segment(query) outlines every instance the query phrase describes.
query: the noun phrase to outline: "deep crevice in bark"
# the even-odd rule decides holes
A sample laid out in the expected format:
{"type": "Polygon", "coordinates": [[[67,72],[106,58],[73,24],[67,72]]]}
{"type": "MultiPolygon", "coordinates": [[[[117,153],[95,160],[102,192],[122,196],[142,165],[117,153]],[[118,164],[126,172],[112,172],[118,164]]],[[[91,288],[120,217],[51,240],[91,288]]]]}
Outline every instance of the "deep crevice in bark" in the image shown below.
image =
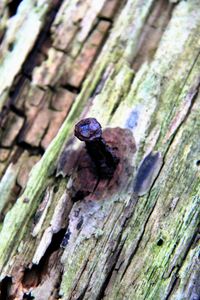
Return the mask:
{"type": "Polygon", "coordinates": [[[32,145],[27,143],[24,141],[19,141],[18,140],[17,145],[20,147],[25,150],[26,150],[33,155],[41,155],[41,157],[44,153],[44,149],[42,147],[38,146],[32,146],[32,145]]]}
{"type": "Polygon", "coordinates": [[[61,85],[61,88],[63,88],[75,94],[79,94],[81,90],[81,88],[80,87],[76,87],[71,85],[67,83],[63,85],[61,85]]]}
{"type": "MultiPolygon", "coordinates": [[[[176,268],[176,270],[175,274],[173,274],[171,282],[169,285],[170,285],[170,287],[166,296],[164,299],[165,300],[169,300],[175,289],[176,287],[177,289],[177,282],[179,278],[178,274],[181,268],[183,263],[186,259],[187,256],[195,241],[197,235],[198,229],[191,238],[191,239],[185,248],[185,252],[182,258],[180,263],[174,266],[173,265],[173,269],[176,268]]],[[[200,224],[196,227],[199,228],[200,224]]],[[[168,275],[171,276],[172,272],[171,270],[171,274],[168,275]]]]}
{"type": "Polygon", "coordinates": [[[50,12],[48,13],[47,18],[45,22],[44,27],[41,31],[38,37],[32,50],[27,57],[21,69],[21,73],[16,77],[17,79],[15,83],[12,87],[12,91],[9,93],[10,97],[6,104],[4,105],[3,109],[0,113],[0,121],[8,114],[11,104],[13,105],[15,104],[15,100],[21,89],[26,78],[22,75],[26,73],[26,77],[30,77],[31,78],[33,67],[34,69],[37,59],[37,57],[39,53],[42,46],[48,37],[50,30],[52,24],[61,5],[63,1],[55,0],[52,8],[50,12]]]}
{"type": "Polygon", "coordinates": [[[165,0],[160,1],[155,1],[152,8],[148,18],[143,29],[140,39],[138,43],[138,48],[137,53],[132,63],[132,68],[133,66],[134,71],[138,71],[141,65],[147,60],[151,61],[157,49],[160,41],[165,30],[171,18],[173,10],[175,5],[165,0]]]}
{"type": "Polygon", "coordinates": [[[31,293],[27,293],[23,295],[23,300],[33,300],[34,298],[35,297],[31,296],[31,293]]]}
{"type": "Polygon", "coordinates": [[[12,2],[11,0],[9,4],[8,2],[9,13],[10,17],[14,16],[16,13],[19,6],[22,1],[23,0],[12,0],[12,2]]]}
{"type": "Polygon", "coordinates": [[[110,270],[109,270],[105,280],[104,281],[101,287],[99,294],[97,296],[96,300],[102,300],[104,297],[106,289],[109,284],[111,278],[116,266],[118,259],[119,258],[125,242],[124,240],[122,244],[121,244],[119,249],[118,250],[118,246],[120,243],[121,238],[122,234],[121,235],[117,244],[116,249],[114,249],[113,253],[114,253],[112,257],[108,259],[113,260],[113,264],[111,266],[110,270]]]}
{"type": "Polygon", "coordinates": [[[46,273],[47,271],[47,267],[50,256],[56,251],[60,249],[60,255],[58,255],[59,258],[63,250],[60,247],[66,231],[66,228],[62,228],[59,232],[54,234],[52,238],[51,242],[45,253],[41,259],[38,265],[34,264],[31,268],[27,268],[24,273],[24,276],[22,282],[24,288],[27,288],[31,289],[31,287],[35,287],[39,285],[43,277],[46,273]]]}
{"type": "Polygon", "coordinates": [[[12,278],[7,276],[1,281],[0,286],[0,300],[8,300],[9,290],[11,286],[12,282],[12,278]]]}

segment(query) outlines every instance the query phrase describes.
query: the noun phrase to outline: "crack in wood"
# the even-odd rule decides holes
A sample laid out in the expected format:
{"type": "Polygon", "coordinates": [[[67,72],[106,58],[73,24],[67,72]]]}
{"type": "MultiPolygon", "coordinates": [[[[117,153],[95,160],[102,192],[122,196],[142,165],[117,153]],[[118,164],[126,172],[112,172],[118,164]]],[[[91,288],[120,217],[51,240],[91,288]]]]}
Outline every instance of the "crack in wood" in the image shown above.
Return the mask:
{"type": "Polygon", "coordinates": [[[9,291],[10,288],[12,283],[12,278],[7,276],[7,277],[4,278],[0,283],[0,300],[6,300],[8,299],[9,291]]]}
{"type": "Polygon", "coordinates": [[[145,61],[151,61],[158,47],[159,43],[168,24],[171,18],[173,10],[175,5],[165,0],[157,1],[154,2],[150,11],[146,22],[144,26],[143,31],[139,39],[137,52],[132,62],[132,66],[135,71],[138,71],[139,69],[145,61]]]}
{"type": "MultiPolygon", "coordinates": [[[[45,41],[50,31],[51,26],[61,5],[63,1],[56,0],[53,4],[51,10],[48,15],[44,26],[39,35],[31,52],[27,57],[24,63],[23,62],[21,73],[24,73],[28,75],[26,76],[31,76],[32,71],[35,66],[36,59],[40,48],[45,41]]],[[[18,75],[14,85],[13,84],[12,89],[10,93],[10,98],[4,106],[2,111],[0,113],[0,124],[2,119],[3,118],[8,114],[8,112],[11,104],[14,105],[16,97],[20,91],[23,85],[25,79],[24,76],[22,76],[18,75]]],[[[14,3],[21,2],[21,0],[14,0],[10,3],[14,3]]]]}
{"type": "Polygon", "coordinates": [[[16,13],[19,6],[22,1],[23,0],[12,0],[8,3],[9,15],[11,17],[13,17],[16,13]]]}
{"type": "MultiPolygon", "coordinates": [[[[198,229],[191,238],[184,250],[184,254],[178,264],[172,266],[170,270],[171,271],[167,273],[167,277],[164,273],[164,278],[168,278],[171,277],[172,272],[173,274],[172,279],[171,279],[168,291],[164,299],[165,300],[169,300],[175,289],[178,287],[179,283],[180,283],[178,274],[182,266],[182,264],[186,258],[189,252],[192,248],[193,243],[194,244],[197,234],[198,229]]],[[[200,226],[200,223],[199,225],[197,228],[200,226]]]]}

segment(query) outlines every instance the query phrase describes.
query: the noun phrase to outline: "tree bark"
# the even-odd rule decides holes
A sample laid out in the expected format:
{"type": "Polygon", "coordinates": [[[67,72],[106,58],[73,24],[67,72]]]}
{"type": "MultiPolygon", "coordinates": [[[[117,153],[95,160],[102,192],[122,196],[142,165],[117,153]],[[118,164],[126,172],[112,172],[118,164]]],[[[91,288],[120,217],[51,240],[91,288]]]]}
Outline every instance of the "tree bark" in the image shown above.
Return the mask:
{"type": "Polygon", "coordinates": [[[110,299],[153,299],[200,299],[199,225],[200,208],[200,163],[199,150],[200,112],[199,76],[200,60],[200,12],[199,1],[135,0],[65,0],[45,1],[32,0],[14,1],[5,0],[0,6],[0,110],[0,177],[0,299],[110,299]],[[74,126],[81,118],[94,117],[102,124],[104,137],[117,151],[120,161],[112,179],[101,178],[93,169],[92,163],[83,145],[73,135],[74,126]]]}

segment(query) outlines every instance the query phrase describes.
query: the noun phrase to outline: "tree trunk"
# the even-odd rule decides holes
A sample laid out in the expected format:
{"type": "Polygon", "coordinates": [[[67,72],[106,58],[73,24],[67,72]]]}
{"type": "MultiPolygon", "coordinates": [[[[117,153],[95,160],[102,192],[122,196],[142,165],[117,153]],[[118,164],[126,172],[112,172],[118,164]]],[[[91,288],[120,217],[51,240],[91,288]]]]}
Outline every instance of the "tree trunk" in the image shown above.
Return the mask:
{"type": "Polygon", "coordinates": [[[39,300],[56,299],[131,299],[186,299],[197,300],[200,296],[199,225],[200,209],[200,161],[199,150],[200,112],[199,76],[200,60],[200,11],[199,0],[182,1],[152,0],[57,0],[53,1],[43,0],[5,0],[0,5],[0,107],[1,111],[0,148],[0,299],[35,299],[39,300]],[[82,143],[73,136],[74,124],[86,117],[95,117],[102,124],[104,138],[117,152],[119,162],[112,178],[101,177],[96,170],[82,143]]]}

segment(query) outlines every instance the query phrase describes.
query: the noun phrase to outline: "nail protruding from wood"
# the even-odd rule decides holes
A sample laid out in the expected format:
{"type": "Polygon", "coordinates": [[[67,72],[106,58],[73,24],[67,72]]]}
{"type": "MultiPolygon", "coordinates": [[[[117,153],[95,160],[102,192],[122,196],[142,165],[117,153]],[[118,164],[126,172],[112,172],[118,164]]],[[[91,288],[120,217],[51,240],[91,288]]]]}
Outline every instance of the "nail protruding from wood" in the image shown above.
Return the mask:
{"type": "Polygon", "coordinates": [[[87,151],[90,156],[96,167],[97,173],[101,178],[110,178],[112,177],[117,166],[119,162],[119,159],[114,152],[111,146],[107,145],[102,136],[102,128],[99,122],[94,118],[87,118],[82,120],[75,125],[75,129],[74,133],[76,137],[80,140],[85,142],[87,151]]]}

